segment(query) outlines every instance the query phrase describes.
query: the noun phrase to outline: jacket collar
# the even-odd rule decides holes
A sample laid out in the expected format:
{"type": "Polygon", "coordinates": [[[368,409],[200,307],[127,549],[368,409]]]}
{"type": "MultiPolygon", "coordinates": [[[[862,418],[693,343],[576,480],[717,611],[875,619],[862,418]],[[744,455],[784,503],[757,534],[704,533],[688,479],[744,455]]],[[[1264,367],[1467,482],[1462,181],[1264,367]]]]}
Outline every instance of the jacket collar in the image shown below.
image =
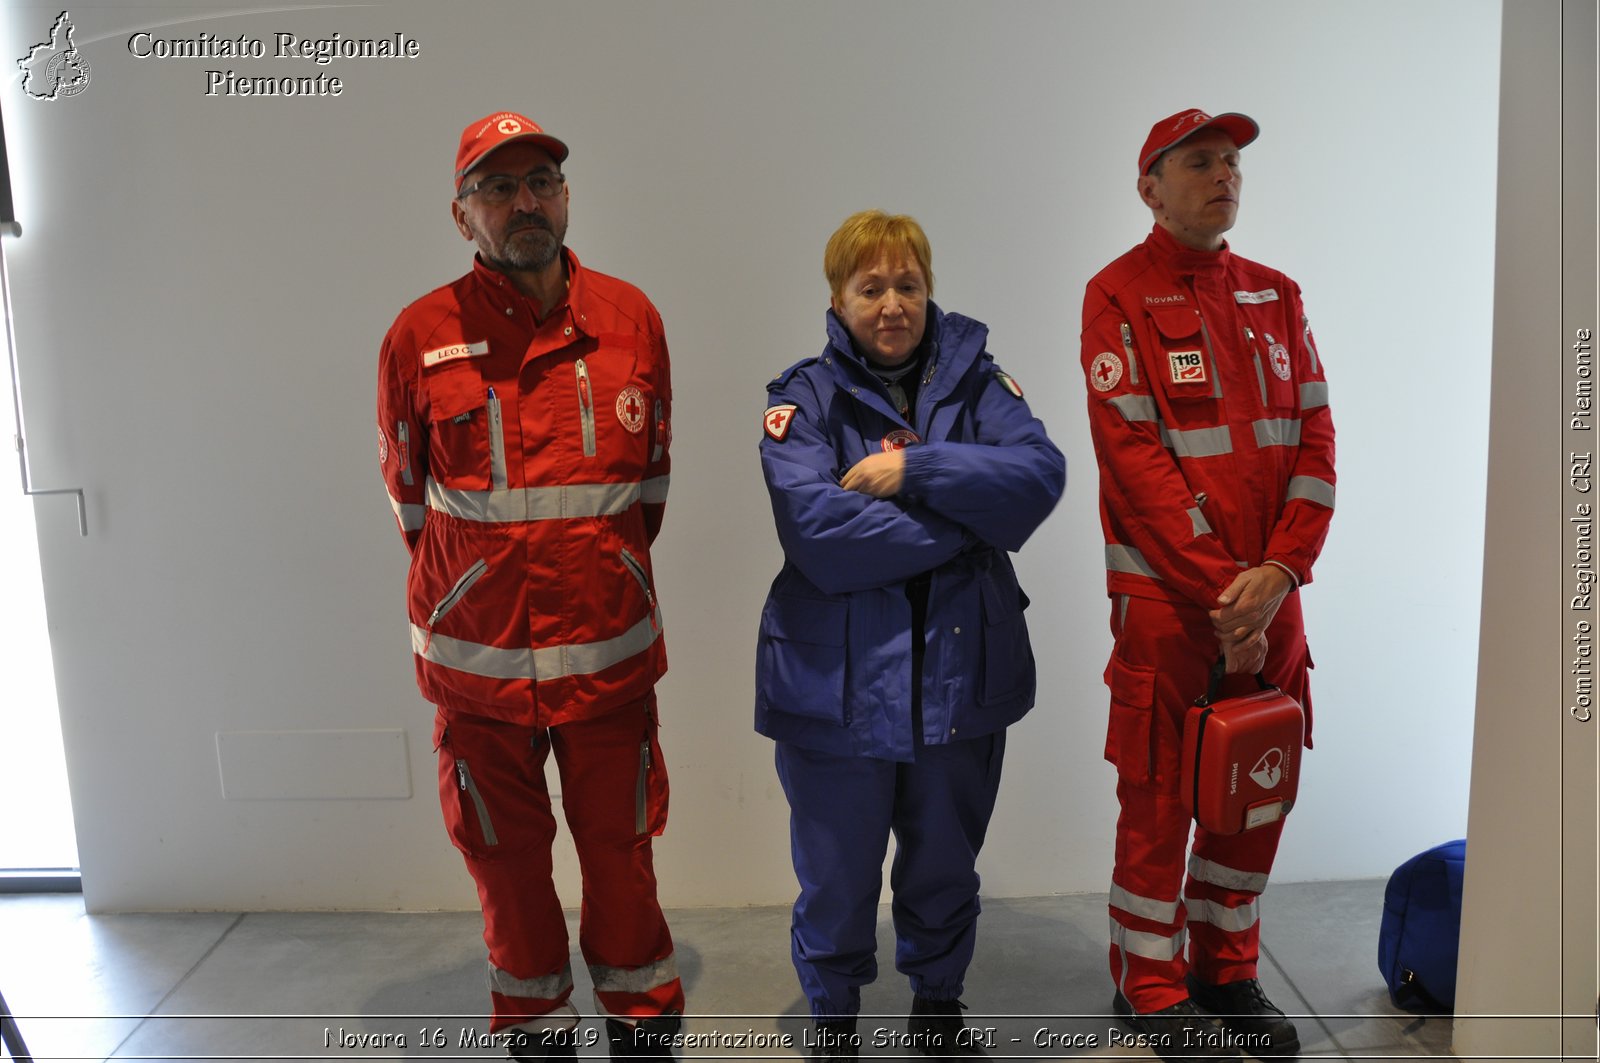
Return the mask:
{"type": "Polygon", "coordinates": [[[1216,275],[1226,270],[1231,262],[1231,249],[1225,240],[1222,249],[1215,251],[1204,251],[1191,248],[1179,242],[1160,224],[1155,224],[1145,244],[1160,261],[1179,274],[1216,275]]]}
{"type": "MultiPolygon", "coordinates": [[[[564,301],[551,308],[539,325],[540,329],[548,326],[553,320],[564,321],[580,333],[593,335],[588,326],[588,304],[584,270],[576,255],[569,248],[563,247],[562,252],[569,286],[564,301]]],[[[486,264],[479,255],[474,255],[472,275],[491,306],[502,313],[509,309],[526,311],[532,318],[533,306],[530,300],[519,292],[506,275],[486,264]]]]}
{"type": "MultiPolygon", "coordinates": [[[[919,391],[918,404],[936,402],[948,394],[965,374],[984,349],[988,328],[981,323],[958,314],[946,314],[930,300],[923,344],[927,349],[927,362],[920,372],[926,384],[919,391]]],[[[846,326],[831,308],[826,311],[826,327],[834,375],[841,385],[858,387],[863,383],[871,384],[875,392],[883,390],[881,385],[853,344],[846,326]]]]}

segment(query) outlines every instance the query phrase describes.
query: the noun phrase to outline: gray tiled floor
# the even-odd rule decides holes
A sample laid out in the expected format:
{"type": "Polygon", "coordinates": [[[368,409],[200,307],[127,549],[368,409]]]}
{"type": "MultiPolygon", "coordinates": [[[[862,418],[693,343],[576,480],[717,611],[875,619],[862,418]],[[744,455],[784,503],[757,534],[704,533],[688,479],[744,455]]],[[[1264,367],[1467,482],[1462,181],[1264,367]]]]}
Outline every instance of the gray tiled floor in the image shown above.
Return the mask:
{"type": "MultiPolygon", "coordinates": [[[[484,1033],[484,956],[477,913],[235,913],[87,915],[79,896],[0,896],[0,985],[36,1060],[407,1059],[498,1059],[503,1054],[473,1042],[484,1033]]],[[[1112,1044],[1105,956],[1106,912],[1104,894],[985,901],[978,949],[965,992],[969,1025],[995,1028],[991,1057],[1074,1060],[1154,1058],[1148,1050],[1112,1044]],[[1072,1033],[1096,1047],[1063,1047],[1072,1033]],[[1041,1033],[1056,1038],[1056,1047],[1040,1046],[1041,1033]]],[[[1391,1006],[1376,972],[1375,955],[1382,881],[1273,886],[1263,898],[1264,954],[1261,975],[1269,994],[1298,1020],[1306,1059],[1449,1058],[1450,1020],[1412,1016],[1391,1006]]],[[[684,1032],[711,1043],[684,1056],[793,1059],[798,1050],[761,1050],[730,1043],[741,1033],[800,1041],[809,1025],[788,958],[786,907],[669,911],[692,1014],[684,1032]]],[[[862,1025],[869,1057],[889,1058],[902,1053],[874,1030],[901,1031],[909,990],[892,968],[892,935],[884,912],[879,933],[883,962],[879,980],[864,992],[862,1025]]],[[[579,962],[574,1002],[587,1011],[591,992],[579,962]]],[[[583,1055],[604,1057],[598,1044],[583,1055]]]]}

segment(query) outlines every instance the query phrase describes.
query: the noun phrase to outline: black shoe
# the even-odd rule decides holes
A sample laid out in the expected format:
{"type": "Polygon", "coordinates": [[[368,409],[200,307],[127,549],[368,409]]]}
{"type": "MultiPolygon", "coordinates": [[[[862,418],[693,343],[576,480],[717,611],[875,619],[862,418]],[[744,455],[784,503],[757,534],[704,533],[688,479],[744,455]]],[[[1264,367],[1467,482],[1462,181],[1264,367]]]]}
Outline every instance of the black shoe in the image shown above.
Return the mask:
{"type": "Polygon", "coordinates": [[[1159,1058],[1170,1063],[1190,1063],[1203,1060],[1223,1060],[1229,1063],[1240,1063],[1240,1057],[1231,1045],[1231,1035],[1214,1020],[1202,1014],[1192,1000],[1186,999],[1159,1011],[1137,1014],[1119,990],[1112,1001],[1113,1012],[1129,1027],[1143,1036],[1142,1045],[1151,1048],[1159,1058]]]}
{"type": "Polygon", "coordinates": [[[907,1026],[911,1045],[924,1055],[944,1059],[980,1057],[986,1056],[978,1043],[977,1031],[968,1032],[961,1013],[968,1009],[960,1000],[934,1000],[915,995],[907,1026]]]}
{"type": "Polygon", "coordinates": [[[676,1013],[638,1019],[632,1023],[610,1018],[605,1021],[613,1060],[668,1061],[673,1060],[673,1043],[681,1025],[681,1016],[676,1013]]]}
{"type": "Polygon", "coordinates": [[[508,1059],[517,1063],[532,1063],[539,1060],[569,1058],[577,1058],[578,1030],[575,1026],[567,1029],[547,1029],[532,1033],[522,1030],[511,1031],[506,1038],[508,1059]]]}
{"type": "Polygon", "coordinates": [[[851,1018],[836,1020],[819,1020],[816,1024],[811,1051],[809,1058],[817,1061],[838,1060],[854,1060],[859,1058],[860,1038],[856,1030],[856,1019],[851,1018]]]}
{"type": "Polygon", "coordinates": [[[1253,978],[1217,986],[1208,985],[1199,981],[1191,974],[1188,978],[1188,988],[1195,1003],[1218,1018],[1229,1031],[1237,1036],[1234,1043],[1259,1058],[1296,1058],[1301,1048],[1295,1025],[1266,996],[1259,981],[1253,978]]]}

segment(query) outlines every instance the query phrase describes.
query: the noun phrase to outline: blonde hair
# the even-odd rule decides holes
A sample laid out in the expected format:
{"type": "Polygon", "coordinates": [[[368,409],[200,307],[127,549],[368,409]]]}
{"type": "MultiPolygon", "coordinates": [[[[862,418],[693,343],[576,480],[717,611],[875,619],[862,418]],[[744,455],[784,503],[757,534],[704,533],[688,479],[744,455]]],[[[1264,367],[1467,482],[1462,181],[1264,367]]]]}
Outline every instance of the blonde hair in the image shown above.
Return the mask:
{"type": "Polygon", "coordinates": [[[829,239],[824,254],[824,272],[834,298],[839,298],[848,279],[885,250],[906,254],[916,262],[924,275],[930,297],[933,290],[934,275],[931,266],[931,250],[927,236],[917,221],[909,215],[890,215],[880,210],[866,210],[847,217],[829,239]]]}

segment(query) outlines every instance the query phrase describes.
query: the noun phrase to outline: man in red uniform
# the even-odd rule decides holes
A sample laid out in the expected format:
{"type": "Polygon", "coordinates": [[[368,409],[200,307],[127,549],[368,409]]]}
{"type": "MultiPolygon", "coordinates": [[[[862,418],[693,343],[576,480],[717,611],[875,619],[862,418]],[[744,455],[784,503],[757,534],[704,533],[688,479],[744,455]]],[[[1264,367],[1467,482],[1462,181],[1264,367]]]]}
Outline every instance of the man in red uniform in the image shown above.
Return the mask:
{"type": "Polygon", "coordinates": [[[393,508],[411,556],[407,593],[418,687],[436,709],[440,793],[446,826],[478,886],[484,916],[495,1033],[503,1033],[514,1060],[574,1055],[579,1036],[564,916],[552,882],[551,847],[556,828],[543,770],[553,752],[584,883],[580,943],[616,1055],[668,1058],[684,1003],[670,935],[656,898],[651,840],[666,824],[667,780],[659,749],[654,684],[667,668],[648,550],[661,525],[668,480],[671,390],[661,319],[643,292],[622,281],[584,268],[564,244],[570,191],[559,168],[569,148],[523,115],[503,111],[466,127],[456,156],[452,213],[459,232],[478,246],[473,271],[403,309],[381,346],[378,389],[379,457],[393,508]]]}
{"type": "Polygon", "coordinates": [[[1091,430],[1099,465],[1114,650],[1105,674],[1112,696],[1105,756],[1117,766],[1120,811],[1110,900],[1113,1008],[1167,1060],[1237,1059],[1240,1046],[1257,1055],[1292,1056],[1300,1049],[1294,1025],[1264,995],[1256,978],[1259,943],[1258,903],[1277,848],[1281,822],[1229,837],[1191,828],[1178,791],[1183,717],[1220,655],[1228,668],[1224,694],[1251,689],[1257,672],[1305,705],[1309,732],[1308,656],[1296,589],[1307,581],[1326,535],[1334,503],[1334,436],[1322,367],[1294,280],[1232,253],[1223,236],[1235,223],[1241,186],[1240,152],[1259,132],[1253,119],[1187,110],[1155,124],[1139,156],[1138,192],[1156,220],[1148,239],[1103,269],[1086,288],[1081,339],[1091,430]]]}

